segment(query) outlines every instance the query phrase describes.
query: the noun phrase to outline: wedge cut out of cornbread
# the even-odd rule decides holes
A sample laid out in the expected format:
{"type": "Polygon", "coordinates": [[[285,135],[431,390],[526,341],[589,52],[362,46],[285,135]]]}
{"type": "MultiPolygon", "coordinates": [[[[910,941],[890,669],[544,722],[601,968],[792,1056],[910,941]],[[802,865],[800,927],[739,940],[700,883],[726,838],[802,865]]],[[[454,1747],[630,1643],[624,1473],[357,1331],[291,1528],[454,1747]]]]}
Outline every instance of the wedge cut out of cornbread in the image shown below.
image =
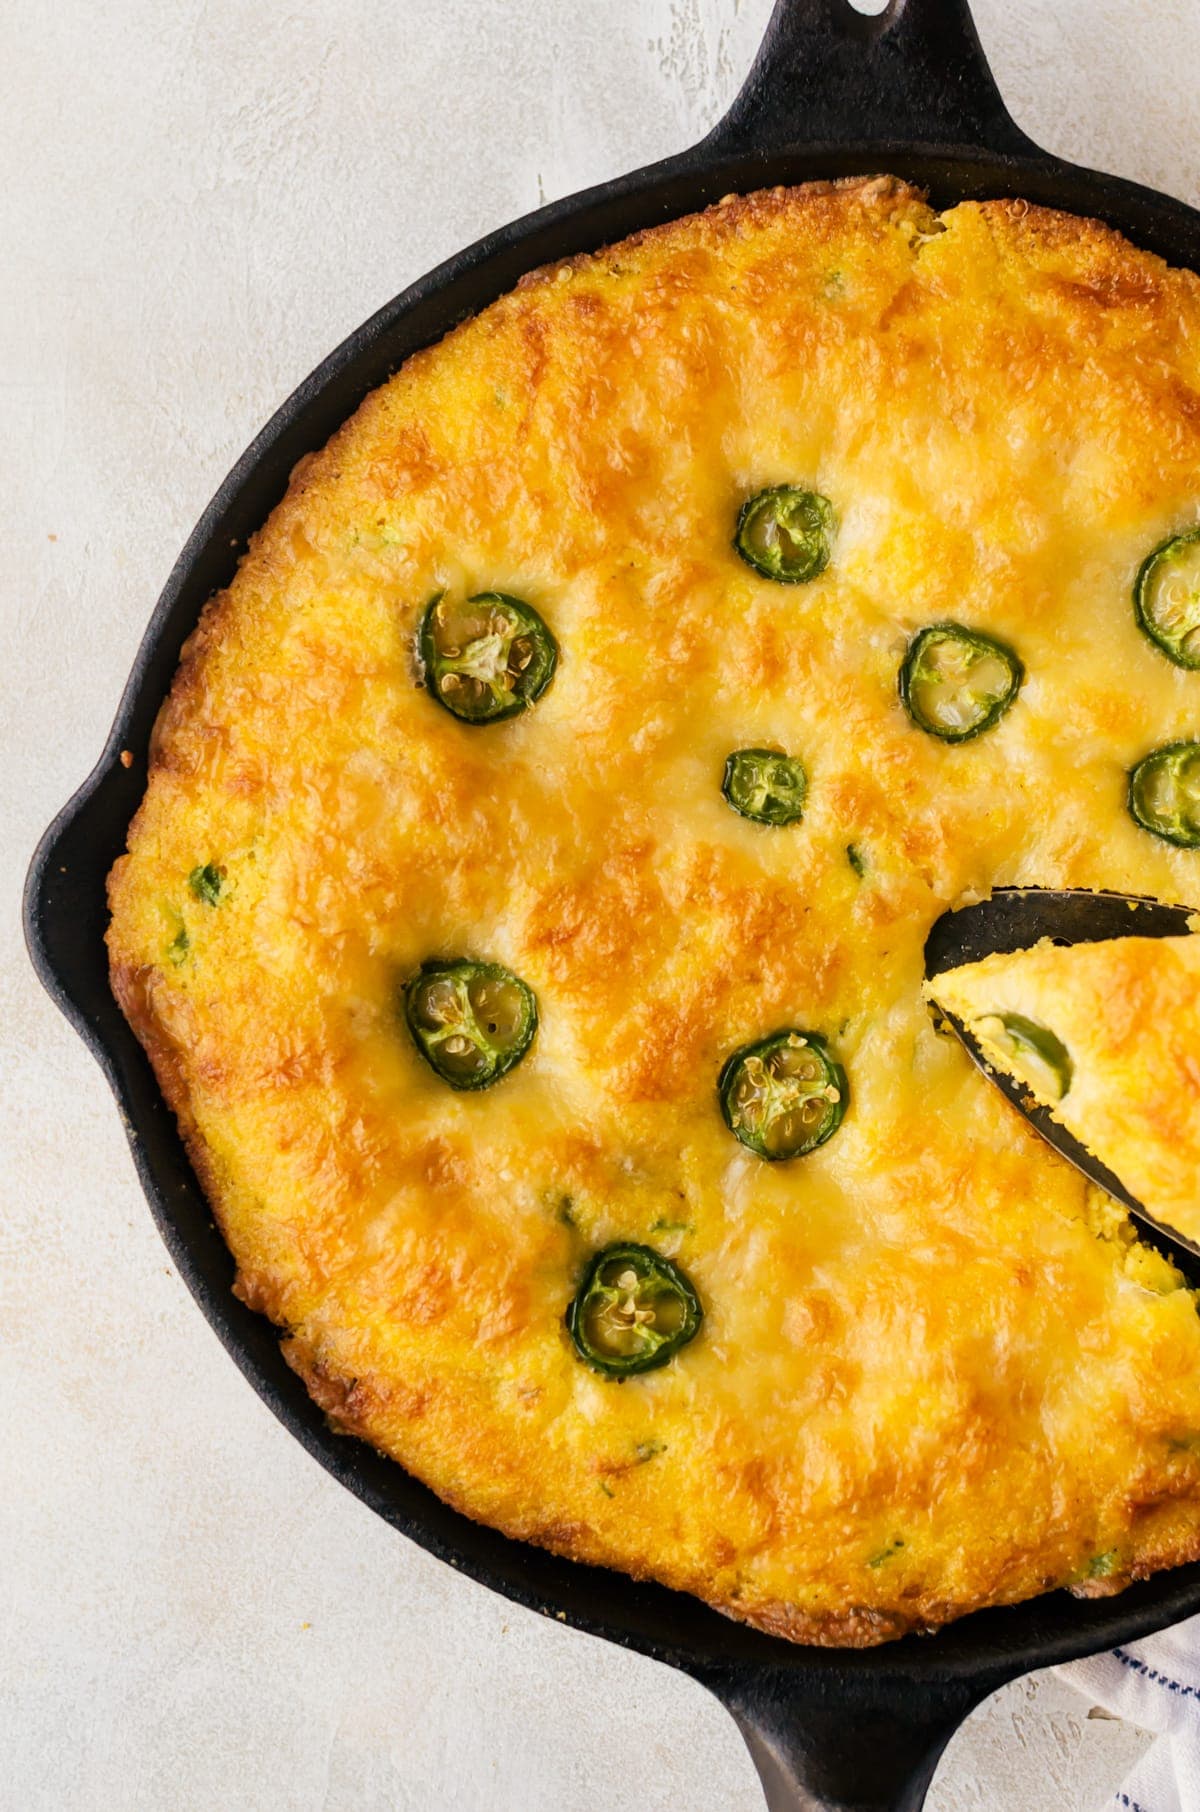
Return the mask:
{"type": "Polygon", "coordinates": [[[1200,935],[1169,938],[1124,938],[1060,948],[1047,939],[1027,951],[996,955],[945,973],[926,985],[927,996],[966,1025],[990,1063],[1016,1078],[1139,1199],[1151,1216],[1190,1239],[1200,1239],[1200,935]]]}

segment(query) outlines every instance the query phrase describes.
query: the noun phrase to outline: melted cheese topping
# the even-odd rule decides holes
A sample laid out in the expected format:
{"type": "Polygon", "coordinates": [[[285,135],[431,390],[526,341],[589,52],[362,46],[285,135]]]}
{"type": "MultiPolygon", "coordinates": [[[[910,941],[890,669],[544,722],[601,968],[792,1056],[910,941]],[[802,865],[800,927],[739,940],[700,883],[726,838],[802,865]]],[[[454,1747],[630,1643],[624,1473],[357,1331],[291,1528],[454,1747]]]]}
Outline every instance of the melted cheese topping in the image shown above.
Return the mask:
{"type": "Polygon", "coordinates": [[[1047,941],[1030,950],[989,958],[945,973],[927,991],[975,1032],[987,1058],[1025,1083],[1065,1127],[1101,1160],[1156,1219],[1194,1241],[1200,1240],[1200,937],[1157,938],[1132,937],[1060,949],[1047,941]],[[988,1020],[1014,1012],[1052,1030],[1070,1054],[1073,1070],[1066,1094],[1057,1100],[1040,1085],[1038,1073],[988,1035],[988,1020]]]}
{"type": "Polygon", "coordinates": [[[885,180],[755,194],[539,274],[408,364],[303,468],[191,642],[157,728],[147,794],[111,880],[113,985],[154,1062],[238,1263],[241,1293],[288,1331],[286,1352],[337,1424],[374,1442],[471,1515],[566,1554],[654,1577],[799,1640],[866,1643],[1065,1583],[1092,1591],[1200,1552],[1200,1322],[1188,1291],[1139,1284],[1128,1232],[934,1029],[921,995],[923,938],[945,906],[1000,883],[1110,887],[1194,899],[1199,858],[1148,837],[1125,812],[1125,769],[1150,748],[1200,724],[1200,678],[1173,667],[1135,629],[1130,588],[1145,551],[1195,518],[1200,494],[1200,286],[1095,225],[1013,203],[965,204],[938,218],[903,184],[885,180]],[[542,614],[562,649],[554,684],[525,716],[483,729],[457,723],[420,688],[413,635],[432,592],[510,591],[542,614]],[[427,956],[500,960],[536,989],[541,1027],[525,1062],[492,1091],[455,1095],[418,1058],[398,1012],[398,988],[427,956]],[[705,1305],[701,1335],[663,1370],[616,1385],[578,1362],[562,1316],[589,1255],[616,1239],[651,1243],[683,1265],[705,1305]],[[729,1051],[787,1024],[821,1033],[849,1074],[851,1107],[829,1143],[790,1164],[760,1162],[722,1124],[715,1080],[729,1051]],[[897,703],[897,670],[912,633],[954,619],[1010,643],[1027,670],[1021,695],[994,730],[955,748],[920,732],[897,703]],[[839,518],[830,567],[808,586],[778,586],[750,571],[729,545],[743,499],[780,482],[819,490],[839,518]],[[797,755],[810,776],[803,821],[777,829],[739,818],[719,791],[729,751],[766,745],[797,755]],[[215,906],[188,887],[202,863],[224,871],[215,906]]]}

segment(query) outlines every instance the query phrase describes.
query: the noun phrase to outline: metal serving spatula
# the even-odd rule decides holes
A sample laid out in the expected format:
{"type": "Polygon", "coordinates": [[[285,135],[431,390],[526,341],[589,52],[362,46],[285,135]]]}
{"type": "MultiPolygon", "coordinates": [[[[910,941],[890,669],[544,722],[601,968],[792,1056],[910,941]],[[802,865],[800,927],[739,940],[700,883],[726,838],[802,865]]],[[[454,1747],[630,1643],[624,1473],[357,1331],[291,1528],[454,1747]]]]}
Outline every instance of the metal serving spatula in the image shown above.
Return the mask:
{"type": "MultiPolygon", "coordinates": [[[[1188,935],[1196,909],[1132,895],[1085,890],[1056,891],[1033,887],[998,889],[982,902],[946,912],[934,922],[925,945],[926,979],[993,954],[1028,949],[1047,937],[1063,945],[1102,941],[1125,936],[1158,937],[1188,935]]],[[[1200,1256],[1200,1247],[1157,1222],[1115,1176],[1055,1119],[1048,1108],[1032,1103],[1027,1088],[1011,1076],[993,1069],[962,1022],[939,1007],[938,1012],[954,1031],[975,1063],[1050,1145],[1088,1177],[1134,1213],[1167,1241],[1200,1256]]]]}

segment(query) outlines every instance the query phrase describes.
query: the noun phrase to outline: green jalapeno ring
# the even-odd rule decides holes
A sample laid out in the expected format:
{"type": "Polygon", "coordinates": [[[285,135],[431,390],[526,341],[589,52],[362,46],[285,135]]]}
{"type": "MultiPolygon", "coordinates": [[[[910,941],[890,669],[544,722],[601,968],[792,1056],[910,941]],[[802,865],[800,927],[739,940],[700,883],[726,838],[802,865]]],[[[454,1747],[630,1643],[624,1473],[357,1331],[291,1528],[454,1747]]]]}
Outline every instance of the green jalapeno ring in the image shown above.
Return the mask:
{"type": "Polygon", "coordinates": [[[490,1087],[511,1071],[526,1055],[538,1027],[538,1007],[532,988],[501,964],[464,959],[427,961],[403,987],[405,1019],[418,1052],[440,1078],[457,1091],[475,1091],[490,1087]]]}
{"type": "Polygon", "coordinates": [[[554,637],[539,613],[522,600],[501,592],[482,592],[462,601],[451,601],[440,591],[428,602],[420,624],[418,646],[427,686],[432,697],[460,722],[475,725],[499,722],[522,713],[542,696],[555,674],[559,650],[554,637]]]}
{"type": "Polygon", "coordinates": [[[784,826],[801,821],[809,783],[802,761],[780,751],[762,748],[734,750],[726,760],[721,792],[734,810],[748,820],[772,826],[784,826]]]}
{"type": "Polygon", "coordinates": [[[1020,1013],[995,1013],[975,1021],[971,1028],[979,1038],[995,1044],[1009,1055],[1025,1059],[1026,1067],[1033,1071],[1033,1086],[1041,1085],[1041,1091],[1052,1099],[1061,1101],[1069,1091],[1073,1078],[1073,1062],[1065,1046],[1053,1031],[1020,1013]]]}
{"type": "Polygon", "coordinates": [[[1140,760],[1129,772],[1127,802],[1129,812],[1139,826],[1159,838],[1180,848],[1191,849],[1200,847],[1200,741],[1182,740],[1159,747],[1140,760]]]}
{"type": "Polygon", "coordinates": [[[1141,632],[1176,665],[1187,670],[1200,670],[1200,527],[1167,539],[1150,552],[1139,569],[1133,591],[1135,618],[1141,632]]]}
{"type": "Polygon", "coordinates": [[[724,1122],[744,1146],[766,1161],[776,1162],[805,1155],[830,1139],[844,1118],[850,1098],[847,1073],[818,1034],[785,1027],[730,1054],[718,1076],[718,1096],[724,1122]]]}
{"type": "Polygon", "coordinates": [[[617,1380],[663,1367],[698,1333],[704,1315],[700,1300],[688,1277],[677,1265],[653,1248],[637,1243],[617,1242],[593,1255],[565,1315],[566,1328],[580,1357],[596,1372],[617,1380]]]}
{"type": "Polygon", "coordinates": [[[832,503],[819,493],[790,485],[777,485],[754,494],[743,503],[738,515],[733,545],[739,556],[761,576],[780,583],[797,584],[812,582],[829,565],[837,519],[832,503]]]}
{"type": "Polygon", "coordinates": [[[993,727],[1015,701],[1024,678],[1024,666],[1013,649],[995,638],[951,621],[925,626],[910,642],[898,675],[899,697],[912,722],[921,730],[945,743],[965,743],[993,727]]]}

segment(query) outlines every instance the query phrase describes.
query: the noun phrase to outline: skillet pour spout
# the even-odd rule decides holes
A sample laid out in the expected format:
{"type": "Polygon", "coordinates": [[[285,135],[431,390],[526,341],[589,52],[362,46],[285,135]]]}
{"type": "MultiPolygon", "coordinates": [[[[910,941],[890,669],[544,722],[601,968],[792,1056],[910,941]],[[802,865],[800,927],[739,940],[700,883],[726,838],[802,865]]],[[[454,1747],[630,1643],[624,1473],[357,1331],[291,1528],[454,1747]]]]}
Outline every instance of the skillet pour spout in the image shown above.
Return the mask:
{"type": "Polygon", "coordinates": [[[927,189],[935,206],[1007,195],[1101,219],[1170,262],[1200,268],[1200,213],[1136,185],[1078,168],[1039,151],[1012,121],[989,73],[965,0],[896,0],[870,18],[844,0],[778,0],[760,53],[740,95],[706,140],[679,155],[555,203],[488,236],[410,286],[337,348],[277,412],[220,487],[173,568],[149,626],[99,765],[41,839],[26,882],[25,927],[31,957],[46,988],[101,1063],[124,1115],[139,1176],[170,1254],[217,1335],[268,1405],[318,1462],[409,1539],[516,1602],[684,1670],[717,1694],[735,1716],[761,1777],[770,1812],[918,1812],[943,1745],[972,1706],[1018,1674],[1112,1646],[1200,1612],[1200,1564],[1160,1574],[1111,1599],[1075,1600],[1061,1593],[959,1619],[932,1639],[909,1637],[856,1650],[807,1649],[725,1619],[697,1600],[530,1547],[470,1521],[376,1451],[333,1432],[281,1355],[275,1330],[232,1295],[233,1265],[144,1054],[108,989],[105,881],[144,790],[151,727],[206,600],[230,582],[241,552],[280,499],[296,462],[320,446],[405,359],[513,287],[525,273],[711,205],[728,193],[841,177],[892,174],[927,189]]]}

